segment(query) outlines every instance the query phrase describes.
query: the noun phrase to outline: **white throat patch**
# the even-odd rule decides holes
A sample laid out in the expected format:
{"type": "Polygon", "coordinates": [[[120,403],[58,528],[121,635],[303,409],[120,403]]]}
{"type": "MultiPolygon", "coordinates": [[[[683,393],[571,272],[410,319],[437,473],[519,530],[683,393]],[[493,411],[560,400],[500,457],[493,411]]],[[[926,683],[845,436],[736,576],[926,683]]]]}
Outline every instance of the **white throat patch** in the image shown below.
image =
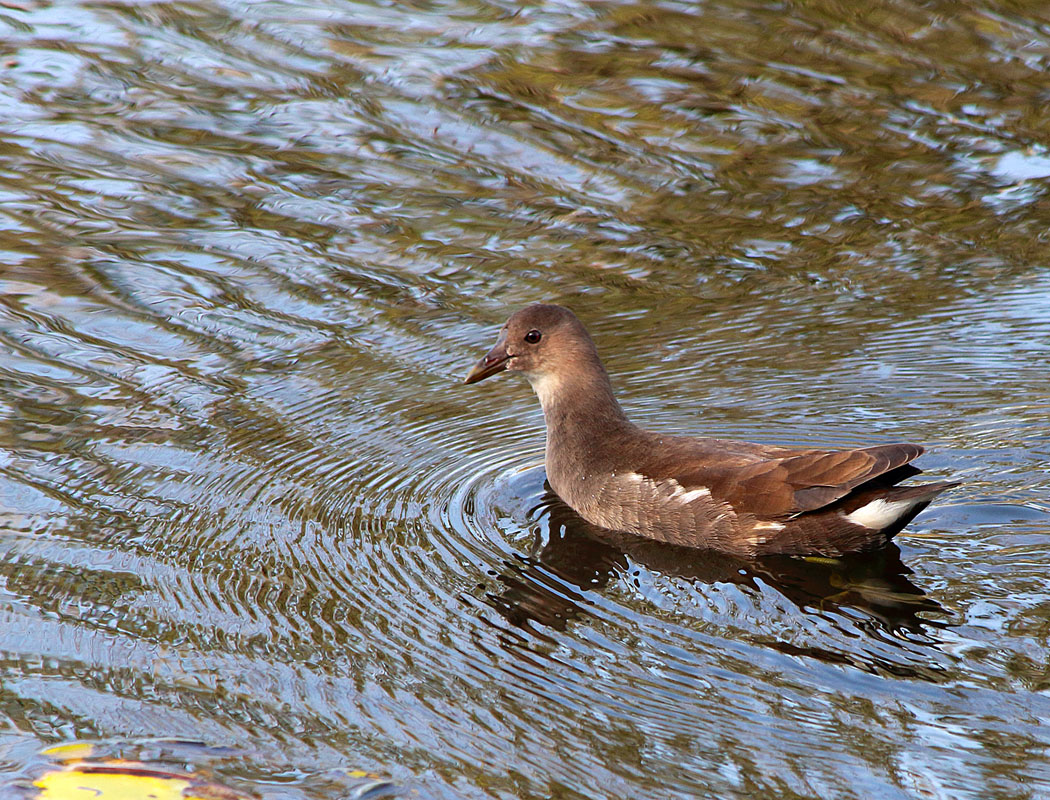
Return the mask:
{"type": "Polygon", "coordinates": [[[562,384],[562,380],[552,372],[534,374],[525,373],[532,387],[540,402],[541,406],[545,411],[553,404],[556,397],[559,393],[562,384]]]}

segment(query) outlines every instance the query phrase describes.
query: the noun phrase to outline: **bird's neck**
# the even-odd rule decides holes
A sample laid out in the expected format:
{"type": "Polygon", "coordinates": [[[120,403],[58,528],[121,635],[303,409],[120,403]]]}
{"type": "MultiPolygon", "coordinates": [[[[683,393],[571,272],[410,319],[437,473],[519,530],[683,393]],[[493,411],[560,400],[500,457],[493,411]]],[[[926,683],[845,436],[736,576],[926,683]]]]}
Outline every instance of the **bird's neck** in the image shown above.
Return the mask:
{"type": "Polygon", "coordinates": [[[549,478],[566,469],[576,469],[584,461],[604,461],[612,444],[635,431],[635,427],[627,418],[615,397],[607,374],[599,362],[584,369],[568,370],[536,376],[530,380],[543,408],[547,431],[546,458],[549,478]]]}

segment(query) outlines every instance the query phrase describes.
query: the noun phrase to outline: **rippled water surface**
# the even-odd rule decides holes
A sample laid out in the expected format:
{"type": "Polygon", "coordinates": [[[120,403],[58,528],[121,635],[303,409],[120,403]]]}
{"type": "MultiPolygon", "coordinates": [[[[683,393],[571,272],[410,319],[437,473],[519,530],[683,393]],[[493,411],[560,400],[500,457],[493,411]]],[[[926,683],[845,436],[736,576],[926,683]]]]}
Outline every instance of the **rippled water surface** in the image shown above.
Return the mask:
{"type": "Polygon", "coordinates": [[[1050,14],[1045,3],[420,2],[154,2],[9,0],[0,7],[0,784],[25,779],[41,749],[71,739],[202,769],[265,798],[422,797],[447,798],[1033,798],[1050,796],[1050,547],[1050,14]],[[965,481],[921,516],[887,552],[861,559],[742,563],[594,531],[544,489],[542,416],[527,384],[508,375],[468,388],[459,382],[510,311],[536,299],[570,304],[592,329],[627,411],[645,427],[782,443],[857,446],[900,440],[927,443],[927,475],[965,481]],[[355,768],[390,777],[399,789],[354,784],[355,768]]]}

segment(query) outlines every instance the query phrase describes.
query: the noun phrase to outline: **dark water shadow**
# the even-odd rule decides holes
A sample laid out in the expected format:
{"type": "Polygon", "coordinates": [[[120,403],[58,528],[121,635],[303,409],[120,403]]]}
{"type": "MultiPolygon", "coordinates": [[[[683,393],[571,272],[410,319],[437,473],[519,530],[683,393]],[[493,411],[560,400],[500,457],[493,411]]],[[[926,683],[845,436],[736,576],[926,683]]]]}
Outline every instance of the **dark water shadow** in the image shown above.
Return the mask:
{"type": "MultiPolygon", "coordinates": [[[[735,584],[760,592],[765,586],[781,594],[804,614],[849,618],[850,627],[882,642],[935,644],[930,632],[947,626],[948,622],[928,615],[947,617],[949,613],[911,580],[912,571],[902,562],[899,548],[892,544],[877,552],[835,559],[808,559],[782,556],[750,561],[714,552],[670,545],[590,525],[548,489],[537,506],[532,509],[529,517],[540,523],[532,553],[507,562],[497,578],[503,590],[488,595],[486,601],[511,623],[543,638],[541,626],[563,632],[571,621],[585,615],[590,602],[586,592],[599,591],[627,575],[635,564],[652,572],[702,584],[735,584]]],[[[815,657],[827,662],[859,664],[854,653],[782,642],[774,634],[755,636],[759,643],[789,654],[815,657]]],[[[929,665],[919,668],[879,659],[876,668],[930,678],[929,665]]]]}

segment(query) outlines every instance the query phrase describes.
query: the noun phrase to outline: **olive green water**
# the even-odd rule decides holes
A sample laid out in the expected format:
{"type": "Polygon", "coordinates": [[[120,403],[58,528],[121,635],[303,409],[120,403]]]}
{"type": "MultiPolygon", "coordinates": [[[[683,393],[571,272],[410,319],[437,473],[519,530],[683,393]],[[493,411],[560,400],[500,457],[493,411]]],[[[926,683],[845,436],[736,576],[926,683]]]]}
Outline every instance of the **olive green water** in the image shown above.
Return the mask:
{"type": "Polygon", "coordinates": [[[272,799],[408,796],[443,798],[1033,798],[1050,796],[1050,478],[1050,14],[1045,3],[333,2],[11,2],[0,8],[0,783],[25,776],[42,747],[81,738],[117,753],[187,764],[272,799]],[[886,554],[853,561],[744,564],[612,537],[599,538],[544,489],[542,416],[526,384],[507,375],[470,388],[458,384],[510,311],[536,299],[567,303],[590,325],[629,413],[646,427],[776,442],[858,446],[900,440],[927,443],[927,476],[965,481],[921,516],[886,554]],[[398,790],[362,786],[344,772],[359,767],[393,778],[398,790]]]}

